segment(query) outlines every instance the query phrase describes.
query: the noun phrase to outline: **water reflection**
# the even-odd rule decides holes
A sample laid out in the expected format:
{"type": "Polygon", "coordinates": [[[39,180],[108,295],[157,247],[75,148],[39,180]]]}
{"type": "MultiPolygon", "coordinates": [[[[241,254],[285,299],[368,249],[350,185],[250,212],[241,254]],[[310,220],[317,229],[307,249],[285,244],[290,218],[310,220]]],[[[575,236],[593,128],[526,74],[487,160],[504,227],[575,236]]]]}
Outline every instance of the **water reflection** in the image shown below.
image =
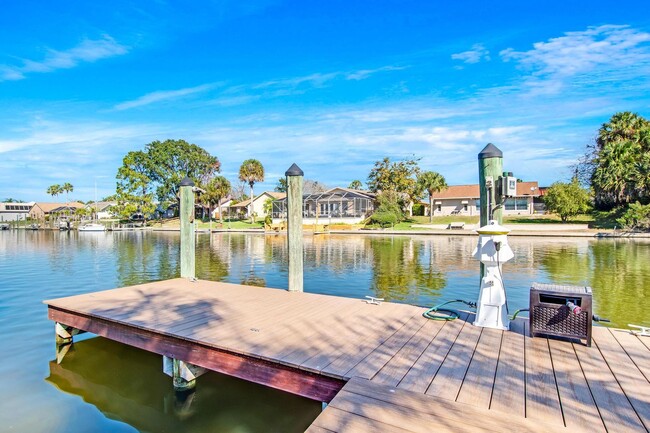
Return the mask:
{"type": "MultiPolygon", "coordinates": [[[[49,365],[49,376],[45,379],[62,391],[79,396],[86,402],[93,405],[110,418],[125,422],[142,432],[206,432],[210,431],[231,432],[302,432],[321,411],[321,404],[254,384],[214,373],[207,373],[198,380],[196,391],[186,400],[179,400],[173,392],[170,378],[162,373],[162,362],[159,356],[98,337],[75,343],[61,365],[52,360],[49,365]]],[[[79,431],[92,426],[77,426],[79,431]]]]}

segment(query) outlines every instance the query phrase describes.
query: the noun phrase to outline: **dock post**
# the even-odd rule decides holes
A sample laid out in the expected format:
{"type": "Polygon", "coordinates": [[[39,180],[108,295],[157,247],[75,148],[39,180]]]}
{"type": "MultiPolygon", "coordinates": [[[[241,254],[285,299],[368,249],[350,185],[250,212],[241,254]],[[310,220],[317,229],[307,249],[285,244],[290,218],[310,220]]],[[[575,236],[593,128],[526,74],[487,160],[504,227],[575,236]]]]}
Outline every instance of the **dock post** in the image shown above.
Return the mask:
{"type": "Polygon", "coordinates": [[[57,322],[55,322],[55,336],[56,354],[56,358],[57,364],[60,364],[72,345],[73,341],[73,336],[86,332],[57,322]]]}
{"type": "Polygon", "coordinates": [[[175,391],[180,392],[185,392],[193,390],[196,386],[196,378],[197,378],[207,372],[207,370],[189,363],[165,356],[163,356],[163,372],[173,378],[173,386],[175,391]]]}
{"type": "Polygon", "coordinates": [[[180,246],[180,277],[191,279],[195,278],[195,226],[194,222],[195,218],[194,193],[194,183],[188,176],[180,182],[180,204],[179,208],[180,216],[181,235],[180,246]]]}
{"type": "Polygon", "coordinates": [[[288,251],[288,290],[291,292],[303,292],[303,232],[303,179],[304,173],[295,163],[286,171],[287,183],[287,229],[288,251]]]}
{"type": "MultiPolygon", "coordinates": [[[[502,223],[502,211],[501,206],[495,209],[496,206],[502,204],[502,198],[497,192],[497,185],[499,178],[502,174],[503,158],[503,153],[493,143],[488,143],[478,155],[480,200],[480,222],[479,227],[485,227],[491,219],[496,219],[499,225],[502,223]]],[[[485,274],[484,263],[480,263],[480,275],[481,281],[485,274]]]]}

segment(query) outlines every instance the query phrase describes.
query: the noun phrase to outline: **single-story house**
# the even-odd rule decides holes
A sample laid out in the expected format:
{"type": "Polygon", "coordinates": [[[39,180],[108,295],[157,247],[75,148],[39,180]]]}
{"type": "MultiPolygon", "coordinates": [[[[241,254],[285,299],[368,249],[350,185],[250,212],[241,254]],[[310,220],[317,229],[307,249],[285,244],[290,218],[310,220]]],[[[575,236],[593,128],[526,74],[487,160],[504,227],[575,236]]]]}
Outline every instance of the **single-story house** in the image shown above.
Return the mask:
{"type": "MultiPolygon", "coordinates": [[[[375,194],[368,191],[356,190],[346,188],[336,187],[323,192],[303,195],[303,224],[347,223],[352,224],[360,222],[367,218],[374,210],[374,204],[375,194]]],[[[286,219],[286,198],[274,202],[272,217],[276,223],[286,219]]]]}
{"type": "Polygon", "coordinates": [[[35,202],[22,203],[8,202],[0,203],[0,222],[9,221],[14,221],[25,220],[29,213],[35,202]]]}
{"type": "MultiPolygon", "coordinates": [[[[433,195],[433,207],[432,211],[434,216],[448,215],[456,215],[475,216],[480,214],[480,191],[478,183],[471,185],[460,185],[450,186],[445,190],[438,192],[433,195]]],[[[529,182],[517,182],[516,196],[505,199],[503,210],[503,215],[520,215],[531,214],[542,211],[543,207],[541,200],[541,192],[537,181],[529,182]]]]}
{"type": "Polygon", "coordinates": [[[230,196],[224,198],[220,201],[219,205],[214,207],[212,211],[212,215],[211,215],[213,219],[217,219],[222,215],[226,215],[229,211],[230,206],[232,205],[233,200],[234,199],[230,196]]]}
{"type": "MultiPolygon", "coordinates": [[[[270,199],[274,200],[280,200],[285,199],[286,195],[287,194],[273,191],[265,191],[254,196],[252,207],[252,211],[257,217],[261,217],[265,216],[264,207],[265,202],[270,199]]],[[[251,200],[250,199],[234,204],[230,204],[229,209],[231,213],[239,214],[248,217],[250,216],[250,211],[249,207],[251,200]]]]}
{"type": "Polygon", "coordinates": [[[53,213],[57,213],[68,210],[73,211],[79,208],[85,207],[85,204],[79,202],[61,203],[54,203],[36,202],[32,207],[29,212],[29,218],[37,220],[43,220],[51,214],[53,213]]]}
{"type": "Polygon", "coordinates": [[[102,202],[101,201],[96,203],[90,203],[85,206],[87,210],[88,208],[94,215],[95,211],[97,215],[97,219],[107,219],[116,218],[116,214],[110,209],[117,205],[117,202],[108,201],[102,202]]]}

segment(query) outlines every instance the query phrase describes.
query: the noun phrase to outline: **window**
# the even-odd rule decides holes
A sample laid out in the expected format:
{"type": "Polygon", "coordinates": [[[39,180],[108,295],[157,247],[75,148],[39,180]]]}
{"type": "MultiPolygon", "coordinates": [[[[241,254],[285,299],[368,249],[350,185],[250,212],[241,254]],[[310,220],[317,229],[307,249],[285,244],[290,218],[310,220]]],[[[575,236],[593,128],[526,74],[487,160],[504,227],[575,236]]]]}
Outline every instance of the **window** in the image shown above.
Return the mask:
{"type": "Polygon", "coordinates": [[[468,210],[468,205],[467,203],[463,205],[464,207],[464,211],[467,212],[468,210]]]}

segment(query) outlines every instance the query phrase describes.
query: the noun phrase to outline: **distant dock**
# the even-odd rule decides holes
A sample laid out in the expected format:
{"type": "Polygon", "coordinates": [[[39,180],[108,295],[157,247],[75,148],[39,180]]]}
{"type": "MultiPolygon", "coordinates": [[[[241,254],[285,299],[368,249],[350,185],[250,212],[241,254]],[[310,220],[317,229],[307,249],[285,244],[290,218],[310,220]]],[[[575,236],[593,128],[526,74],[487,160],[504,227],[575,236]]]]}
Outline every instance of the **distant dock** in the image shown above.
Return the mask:
{"type": "Polygon", "coordinates": [[[527,336],[525,320],[514,321],[511,332],[473,326],[470,313],[448,323],[422,318],[423,308],[393,303],[370,305],[362,300],[215,282],[175,279],[46,301],[49,317],[73,335],[75,330],[86,331],[196,366],[247,380],[330,404],[307,431],[472,432],[532,431],[647,432],[650,427],[650,338],[633,336],[628,331],[594,327],[592,348],[576,342],[527,336]]]}

